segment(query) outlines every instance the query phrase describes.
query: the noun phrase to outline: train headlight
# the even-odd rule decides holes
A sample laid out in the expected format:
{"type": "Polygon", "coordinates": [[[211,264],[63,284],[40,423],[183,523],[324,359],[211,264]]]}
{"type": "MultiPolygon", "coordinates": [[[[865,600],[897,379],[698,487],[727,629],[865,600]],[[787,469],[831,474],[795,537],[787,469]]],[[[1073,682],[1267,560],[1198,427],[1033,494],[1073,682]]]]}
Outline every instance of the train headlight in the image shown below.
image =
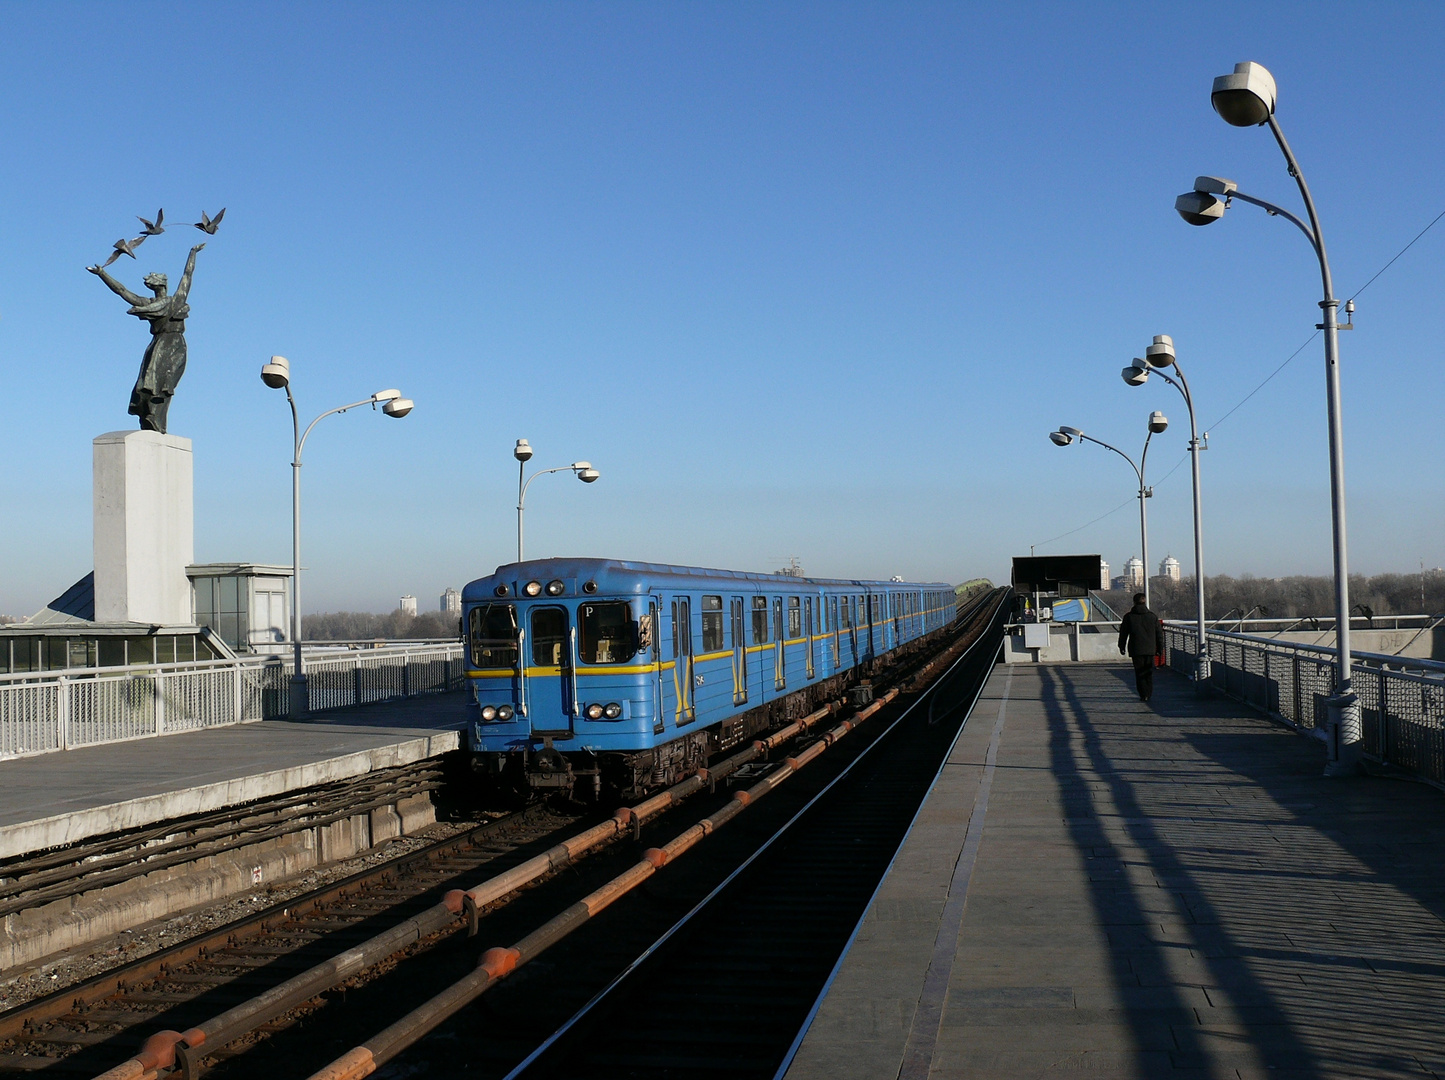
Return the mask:
{"type": "Polygon", "coordinates": [[[490,722],[496,719],[498,715],[498,711],[495,707],[488,705],[482,707],[480,711],[481,719],[486,722],[490,722]]]}
{"type": "Polygon", "coordinates": [[[510,721],[514,715],[514,708],[510,705],[503,705],[496,710],[496,715],[499,721],[510,721]]]}
{"type": "Polygon", "coordinates": [[[565,589],[565,585],[563,581],[559,580],[553,580],[546,584],[545,590],[547,595],[553,597],[562,595],[565,589]]]}
{"type": "Polygon", "coordinates": [[[594,703],[587,706],[586,711],[587,718],[595,721],[603,718],[604,713],[604,709],[602,705],[594,703]]]}
{"type": "Polygon", "coordinates": [[[606,705],[603,711],[605,718],[610,720],[614,720],[620,717],[623,709],[619,703],[613,702],[606,705]]]}
{"type": "Polygon", "coordinates": [[[540,595],[542,591],[542,584],[537,581],[530,581],[524,587],[524,593],[529,597],[536,597],[540,595]]]}
{"type": "Polygon", "coordinates": [[[508,595],[508,586],[504,584],[498,584],[494,589],[494,594],[499,597],[504,597],[508,595]]]}

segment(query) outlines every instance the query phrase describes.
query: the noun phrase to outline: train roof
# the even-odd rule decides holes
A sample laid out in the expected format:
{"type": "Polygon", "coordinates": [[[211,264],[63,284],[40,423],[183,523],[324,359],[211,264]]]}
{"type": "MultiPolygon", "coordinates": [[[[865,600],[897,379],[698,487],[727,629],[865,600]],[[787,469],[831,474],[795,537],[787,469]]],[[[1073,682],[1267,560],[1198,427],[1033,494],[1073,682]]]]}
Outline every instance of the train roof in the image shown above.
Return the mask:
{"type": "Polygon", "coordinates": [[[929,583],[815,578],[593,558],[550,558],[501,565],[489,576],[471,582],[463,589],[463,600],[494,599],[493,587],[500,582],[510,584],[534,580],[572,579],[596,581],[599,594],[646,593],[648,585],[659,584],[667,588],[693,590],[724,582],[743,583],[772,590],[805,587],[852,587],[898,589],[910,588],[952,590],[952,584],[936,582],[929,583]]]}

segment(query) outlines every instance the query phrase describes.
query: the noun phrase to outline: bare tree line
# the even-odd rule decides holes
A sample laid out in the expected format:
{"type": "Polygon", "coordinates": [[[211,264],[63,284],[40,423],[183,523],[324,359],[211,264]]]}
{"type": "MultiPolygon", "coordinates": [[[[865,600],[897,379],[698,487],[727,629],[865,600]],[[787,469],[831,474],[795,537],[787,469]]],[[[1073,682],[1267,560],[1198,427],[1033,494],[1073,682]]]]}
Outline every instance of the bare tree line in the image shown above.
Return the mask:
{"type": "MultiPolygon", "coordinates": [[[[1332,618],[1334,614],[1334,578],[1326,576],[1296,576],[1281,578],[1257,578],[1247,574],[1237,578],[1225,575],[1206,577],[1206,617],[1212,620],[1249,613],[1257,618],[1332,618]]],[[[1350,599],[1355,615],[1445,614],[1445,573],[1429,570],[1423,574],[1352,575],[1350,579],[1350,599]]],[[[1196,615],[1195,584],[1192,575],[1177,582],[1163,576],[1150,578],[1151,606],[1160,616],[1171,619],[1190,619],[1196,615]]],[[[1099,594],[1120,615],[1132,605],[1132,590],[1112,590],[1099,594]]]]}
{"type": "Polygon", "coordinates": [[[426,612],[413,616],[397,610],[381,614],[362,612],[343,612],[302,615],[302,639],[309,641],[396,640],[412,640],[426,638],[456,639],[460,636],[458,616],[441,612],[426,612]]]}

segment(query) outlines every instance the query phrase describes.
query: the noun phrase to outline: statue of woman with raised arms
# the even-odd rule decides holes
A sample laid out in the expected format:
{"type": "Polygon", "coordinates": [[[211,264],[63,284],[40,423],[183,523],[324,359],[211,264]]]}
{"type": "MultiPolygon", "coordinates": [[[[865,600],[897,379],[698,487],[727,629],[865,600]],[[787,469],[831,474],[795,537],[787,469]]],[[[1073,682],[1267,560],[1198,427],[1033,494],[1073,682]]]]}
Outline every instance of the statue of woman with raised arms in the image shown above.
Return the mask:
{"type": "Polygon", "coordinates": [[[167,295],[167,276],[162,273],[149,273],[144,279],[144,285],[154,293],[153,297],[146,298],[133,293],[98,265],[87,267],[88,271],[98,276],[114,292],[130,304],[128,313],[150,323],[152,339],[145,352],[127,412],[140,418],[140,429],[165,433],[168,406],[186,367],[187,349],[184,333],[186,318],[190,315],[187,300],[197,254],[206,245],[202,243],[192,248],[176,293],[167,295]]]}

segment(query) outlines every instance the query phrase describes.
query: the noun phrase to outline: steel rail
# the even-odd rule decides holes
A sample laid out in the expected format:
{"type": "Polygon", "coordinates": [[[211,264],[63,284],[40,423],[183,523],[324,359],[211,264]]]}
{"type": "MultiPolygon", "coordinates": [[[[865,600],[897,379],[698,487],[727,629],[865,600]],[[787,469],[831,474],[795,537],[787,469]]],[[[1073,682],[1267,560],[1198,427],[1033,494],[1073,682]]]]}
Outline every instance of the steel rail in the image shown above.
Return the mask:
{"type": "MultiPolygon", "coordinates": [[[[900,695],[900,689],[894,687],[794,756],[787,757],[777,769],[748,789],[737,791],[725,805],[659,847],[649,848],[638,863],[580,900],[509,947],[494,947],[483,952],[476,969],[362,1044],[311,1075],[310,1080],[360,1080],[403,1051],[522,966],[537,957],[684,854],[813,761],[900,695]]],[[[728,760],[739,765],[762,754],[788,735],[789,728],[807,729],[800,720],[728,760]]],[[[816,723],[832,711],[832,705],[804,719],[816,723]]],[[[132,1080],[108,1076],[103,1080],[132,1080]]]]}

